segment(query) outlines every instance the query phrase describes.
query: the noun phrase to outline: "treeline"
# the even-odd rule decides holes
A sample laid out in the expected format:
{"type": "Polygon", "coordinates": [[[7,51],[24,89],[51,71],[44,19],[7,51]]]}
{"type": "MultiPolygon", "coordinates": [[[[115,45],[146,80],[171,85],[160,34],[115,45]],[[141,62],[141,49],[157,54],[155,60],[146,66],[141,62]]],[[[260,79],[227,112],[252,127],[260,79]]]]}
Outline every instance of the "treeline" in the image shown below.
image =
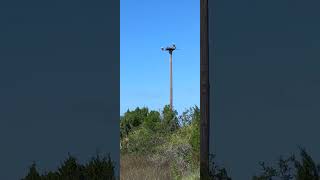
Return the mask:
{"type": "Polygon", "coordinates": [[[305,149],[300,147],[300,149],[299,147],[300,153],[298,157],[294,154],[286,158],[282,157],[279,158],[277,163],[276,164],[272,166],[268,166],[263,162],[260,163],[261,169],[262,169],[259,175],[253,177],[252,179],[255,180],[293,180],[291,179],[298,180],[320,180],[320,165],[315,162],[305,149]]]}
{"type": "Polygon", "coordinates": [[[110,155],[104,156],[96,154],[98,155],[94,156],[91,160],[84,164],[79,163],[76,158],[70,155],[66,159],[57,169],[56,171],[49,171],[42,174],[38,172],[35,162],[30,167],[27,175],[20,180],[115,180],[116,178],[114,173],[115,166],[115,162],[111,160],[110,155]]]}
{"type": "MultiPolygon", "coordinates": [[[[299,147],[300,154],[297,156],[293,154],[287,157],[280,156],[277,162],[273,165],[268,165],[264,162],[260,162],[261,171],[256,175],[252,176],[252,180],[320,180],[320,164],[317,164],[307,152],[304,148],[299,147]]],[[[213,180],[233,180],[228,174],[225,168],[217,166],[214,161],[214,157],[212,154],[210,160],[209,176],[204,179],[213,180]]]]}
{"type": "MultiPolygon", "coordinates": [[[[199,174],[200,142],[200,110],[197,106],[190,108],[178,116],[177,111],[171,111],[169,106],[165,106],[161,111],[151,111],[147,108],[137,108],[132,111],[127,111],[120,119],[121,152],[121,156],[129,155],[146,157],[149,160],[160,166],[167,161],[173,173],[172,179],[179,179],[193,173],[199,174]]],[[[305,149],[301,148],[299,156],[293,155],[286,158],[280,157],[274,165],[267,166],[264,162],[259,163],[262,170],[252,177],[252,180],[320,180],[320,165],[315,163],[312,158],[305,149]]],[[[210,155],[209,171],[208,175],[203,179],[214,180],[230,180],[232,179],[225,168],[217,165],[214,160],[214,156],[210,155]]],[[[198,176],[194,176],[194,179],[198,179],[198,176]]]]}
{"type": "MultiPolygon", "coordinates": [[[[170,110],[169,104],[160,111],[149,110],[147,107],[137,108],[132,111],[127,111],[124,115],[120,117],[120,141],[121,160],[120,162],[121,170],[120,179],[139,179],[143,178],[152,179],[200,179],[200,109],[196,106],[189,108],[179,115],[176,110],[170,110]]],[[[115,180],[115,162],[111,160],[110,155],[105,156],[97,155],[85,164],[79,163],[75,157],[69,155],[65,161],[54,171],[39,173],[35,163],[31,165],[27,174],[22,180],[115,180]]],[[[260,163],[261,171],[251,178],[254,180],[320,180],[320,165],[315,162],[305,149],[301,148],[299,156],[293,155],[285,158],[281,156],[274,165],[267,165],[263,162],[260,163]]],[[[217,165],[214,160],[214,156],[210,154],[209,171],[208,175],[203,179],[214,180],[230,180],[232,179],[225,168],[217,165]]]]}
{"type": "MultiPolygon", "coordinates": [[[[136,109],[132,111],[127,111],[121,118],[120,122],[121,156],[125,156],[127,155],[144,157],[149,161],[156,165],[163,166],[165,164],[170,167],[172,178],[179,178],[189,176],[199,176],[200,156],[200,109],[196,106],[190,108],[181,114],[179,116],[176,110],[171,110],[168,104],[160,111],[149,110],[149,109],[145,107],[136,109]]],[[[124,164],[128,162],[120,162],[124,164]]]]}

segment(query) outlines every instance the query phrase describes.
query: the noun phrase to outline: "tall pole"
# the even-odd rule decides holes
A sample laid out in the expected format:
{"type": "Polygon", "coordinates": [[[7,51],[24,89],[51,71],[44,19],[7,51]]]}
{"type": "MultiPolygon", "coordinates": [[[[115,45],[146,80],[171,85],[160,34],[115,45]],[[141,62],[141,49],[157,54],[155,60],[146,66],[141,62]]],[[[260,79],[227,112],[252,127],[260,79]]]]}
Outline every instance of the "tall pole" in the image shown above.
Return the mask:
{"type": "Polygon", "coordinates": [[[176,50],[176,47],[174,43],[173,45],[165,48],[162,47],[162,49],[161,47],[162,51],[168,51],[170,55],[170,109],[172,112],[173,108],[173,87],[172,83],[173,85],[172,80],[172,55],[174,50],[176,50]]]}
{"type": "Polygon", "coordinates": [[[173,107],[173,93],[172,78],[172,51],[170,51],[170,108],[172,111],[173,107]]]}
{"type": "Polygon", "coordinates": [[[200,126],[201,132],[201,139],[200,152],[201,156],[200,163],[200,175],[201,179],[207,179],[209,171],[209,135],[210,137],[209,131],[210,123],[209,118],[210,120],[209,102],[210,96],[209,73],[209,46],[208,35],[209,37],[208,30],[208,0],[201,0],[200,3],[200,61],[200,105],[201,127],[200,126]]]}

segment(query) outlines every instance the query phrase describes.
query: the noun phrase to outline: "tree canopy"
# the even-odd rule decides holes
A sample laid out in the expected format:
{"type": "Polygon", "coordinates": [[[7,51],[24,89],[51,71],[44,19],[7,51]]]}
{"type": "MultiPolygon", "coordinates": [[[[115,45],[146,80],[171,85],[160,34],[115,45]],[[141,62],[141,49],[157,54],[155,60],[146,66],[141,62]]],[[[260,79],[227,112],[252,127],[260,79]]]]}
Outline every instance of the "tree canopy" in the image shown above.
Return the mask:
{"type": "Polygon", "coordinates": [[[75,157],[69,155],[64,161],[57,169],[58,170],[46,172],[42,174],[39,173],[36,167],[36,163],[34,163],[30,166],[27,175],[21,180],[115,180],[114,167],[115,169],[115,162],[111,160],[110,155],[106,156],[97,155],[90,160],[90,161],[85,164],[80,164],[75,157]]]}

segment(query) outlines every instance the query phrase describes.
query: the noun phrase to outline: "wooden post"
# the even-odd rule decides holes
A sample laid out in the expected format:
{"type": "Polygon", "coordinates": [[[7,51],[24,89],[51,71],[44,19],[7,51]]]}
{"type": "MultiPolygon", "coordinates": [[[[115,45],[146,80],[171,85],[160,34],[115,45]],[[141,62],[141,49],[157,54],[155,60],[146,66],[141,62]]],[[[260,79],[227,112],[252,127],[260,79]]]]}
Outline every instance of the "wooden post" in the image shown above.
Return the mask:
{"type": "Polygon", "coordinates": [[[172,111],[173,107],[173,93],[172,78],[172,51],[170,51],[170,108],[172,111]]]}
{"type": "Polygon", "coordinates": [[[161,48],[163,52],[164,51],[168,51],[170,55],[170,109],[172,112],[173,108],[173,87],[172,83],[173,85],[172,80],[172,56],[173,52],[176,48],[175,44],[174,43],[171,47],[161,48]]]}
{"type": "Polygon", "coordinates": [[[200,160],[200,173],[201,179],[206,179],[209,171],[209,126],[210,128],[209,119],[209,94],[210,90],[209,83],[209,53],[208,48],[209,50],[208,33],[208,0],[200,0],[200,103],[201,125],[201,140],[200,151],[201,155],[200,160]]]}

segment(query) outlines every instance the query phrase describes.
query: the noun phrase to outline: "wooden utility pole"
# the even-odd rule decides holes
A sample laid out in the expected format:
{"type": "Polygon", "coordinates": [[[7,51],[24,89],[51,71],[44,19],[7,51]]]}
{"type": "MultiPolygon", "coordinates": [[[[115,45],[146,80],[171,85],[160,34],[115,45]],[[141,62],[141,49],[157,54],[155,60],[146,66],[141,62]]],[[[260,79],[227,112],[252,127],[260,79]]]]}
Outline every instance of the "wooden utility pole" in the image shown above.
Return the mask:
{"type": "Polygon", "coordinates": [[[172,83],[173,85],[172,78],[172,51],[170,51],[170,108],[172,111],[173,107],[173,88],[172,83]]]}
{"type": "Polygon", "coordinates": [[[172,83],[173,85],[172,80],[172,55],[174,50],[176,50],[176,47],[174,43],[172,46],[164,48],[160,48],[164,51],[168,51],[170,55],[170,110],[174,109],[173,108],[173,87],[172,83]]]}
{"type": "Polygon", "coordinates": [[[210,87],[209,84],[209,52],[208,29],[208,0],[201,0],[200,3],[200,61],[200,107],[201,123],[200,134],[201,140],[200,151],[201,155],[200,160],[200,173],[201,179],[208,179],[209,167],[209,129],[210,125],[209,120],[210,119],[209,112],[210,87]]]}

